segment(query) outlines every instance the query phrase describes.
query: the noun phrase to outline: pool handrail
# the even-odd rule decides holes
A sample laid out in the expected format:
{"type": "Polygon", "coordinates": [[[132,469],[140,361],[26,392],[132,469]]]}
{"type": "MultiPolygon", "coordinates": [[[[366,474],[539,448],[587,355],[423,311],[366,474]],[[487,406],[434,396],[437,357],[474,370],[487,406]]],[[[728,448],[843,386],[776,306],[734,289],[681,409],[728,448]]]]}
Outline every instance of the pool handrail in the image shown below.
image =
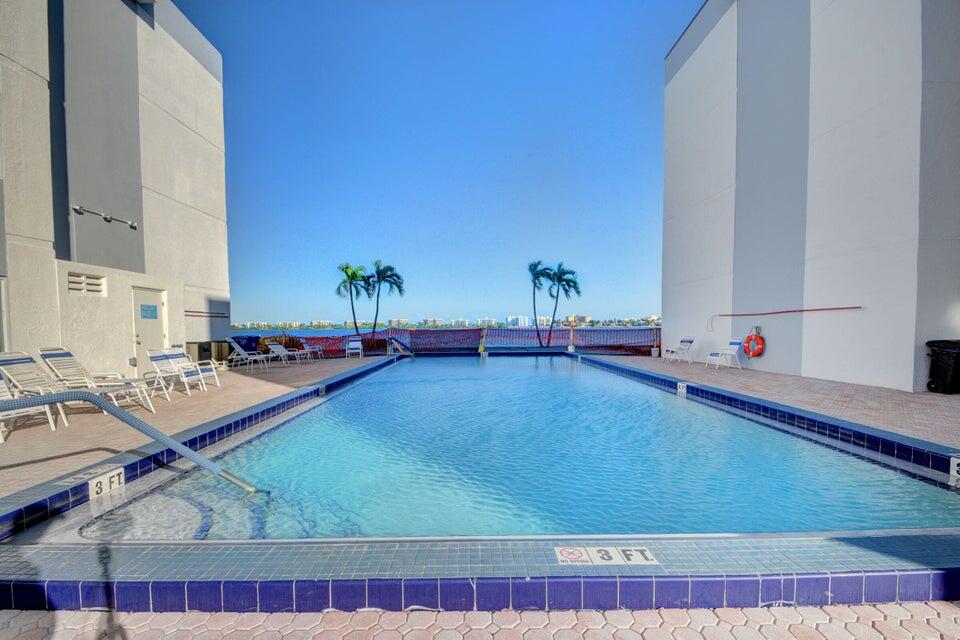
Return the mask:
{"type": "Polygon", "coordinates": [[[0,400],[0,412],[29,408],[46,405],[55,405],[70,402],[86,402],[109,414],[164,446],[169,448],[206,470],[236,485],[245,491],[252,493],[258,491],[255,487],[224,470],[220,466],[135,416],[111,403],[99,395],[88,391],[77,390],[22,396],[8,400],[0,400]]]}

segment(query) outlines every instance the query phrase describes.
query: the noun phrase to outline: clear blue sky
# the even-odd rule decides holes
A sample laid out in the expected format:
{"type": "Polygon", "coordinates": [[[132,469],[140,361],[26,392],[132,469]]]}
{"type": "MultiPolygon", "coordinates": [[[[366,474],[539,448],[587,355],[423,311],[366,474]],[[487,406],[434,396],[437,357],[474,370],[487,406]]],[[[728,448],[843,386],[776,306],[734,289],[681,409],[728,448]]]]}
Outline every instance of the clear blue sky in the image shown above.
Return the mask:
{"type": "MultiPolygon", "coordinates": [[[[386,299],[380,317],[497,317],[531,311],[526,265],[530,260],[563,261],[579,271],[584,297],[561,303],[561,313],[584,313],[599,318],[645,315],[660,312],[663,57],[698,8],[702,0],[549,1],[497,0],[324,1],[280,0],[174,0],[223,55],[231,286],[234,321],[348,319],[348,304],[334,295],[340,262],[370,264],[376,257],[396,266],[407,279],[407,296],[386,299]]],[[[372,304],[364,304],[357,317],[372,320],[372,304]]]]}

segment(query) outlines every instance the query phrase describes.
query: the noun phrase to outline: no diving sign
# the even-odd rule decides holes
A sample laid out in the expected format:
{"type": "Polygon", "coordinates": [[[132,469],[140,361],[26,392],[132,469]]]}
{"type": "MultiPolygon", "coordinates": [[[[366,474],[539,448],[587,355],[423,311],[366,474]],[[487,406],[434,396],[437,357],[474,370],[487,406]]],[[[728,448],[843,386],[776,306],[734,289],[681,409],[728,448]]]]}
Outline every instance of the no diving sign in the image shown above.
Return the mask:
{"type": "Polygon", "coordinates": [[[559,564],[606,565],[640,564],[641,565],[658,563],[648,549],[644,547],[620,546],[611,546],[609,547],[554,547],[555,555],[559,564]]]}

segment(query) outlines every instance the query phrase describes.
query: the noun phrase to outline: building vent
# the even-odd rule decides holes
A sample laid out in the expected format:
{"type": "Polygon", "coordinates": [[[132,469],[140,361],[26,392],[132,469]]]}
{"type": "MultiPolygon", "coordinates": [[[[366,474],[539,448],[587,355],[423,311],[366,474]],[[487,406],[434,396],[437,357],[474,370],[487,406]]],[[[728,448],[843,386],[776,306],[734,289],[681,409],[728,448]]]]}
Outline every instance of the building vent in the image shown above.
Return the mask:
{"type": "Polygon", "coordinates": [[[68,287],[69,293],[75,295],[106,296],[106,276],[68,272],[68,287]]]}

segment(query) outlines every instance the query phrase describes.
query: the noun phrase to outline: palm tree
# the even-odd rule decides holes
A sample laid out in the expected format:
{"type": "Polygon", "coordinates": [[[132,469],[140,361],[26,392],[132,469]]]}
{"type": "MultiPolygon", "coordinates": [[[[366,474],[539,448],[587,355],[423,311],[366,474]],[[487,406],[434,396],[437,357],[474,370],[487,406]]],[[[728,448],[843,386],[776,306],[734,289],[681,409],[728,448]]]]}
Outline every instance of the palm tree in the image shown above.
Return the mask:
{"type": "Polygon", "coordinates": [[[553,272],[552,268],[543,265],[541,259],[528,264],[528,269],[532,284],[533,294],[533,313],[537,339],[540,347],[544,347],[537,318],[537,309],[536,302],[537,292],[542,289],[544,279],[551,282],[553,272]]]}
{"type": "Polygon", "coordinates": [[[549,278],[550,284],[548,292],[555,302],[548,335],[547,346],[551,346],[552,332],[554,326],[559,299],[561,292],[569,300],[571,297],[571,293],[576,293],[577,297],[581,295],[580,287],[575,270],[565,268],[562,262],[556,266],[549,278]]]}
{"type": "Polygon", "coordinates": [[[355,299],[360,297],[363,292],[367,294],[368,298],[372,296],[371,276],[367,274],[364,266],[353,266],[348,263],[343,263],[338,266],[339,271],[343,274],[344,278],[338,285],[336,289],[337,295],[341,297],[349,297],[353,322],[356,335],[360,334],[355,311],[355,299]]]}
{"type": "Polygon", "coordinates": [[[377,326],[381,288],[387,285],[388,295],[395,291],[402,297],[404,294],[404,280],[402,275],[391,265],[386,265],[380,260],[374,260],[373,272],[370,275],[371,287],[376,291],[376,300],[375,315],[371,335],[375,334],[377,326]]]}

